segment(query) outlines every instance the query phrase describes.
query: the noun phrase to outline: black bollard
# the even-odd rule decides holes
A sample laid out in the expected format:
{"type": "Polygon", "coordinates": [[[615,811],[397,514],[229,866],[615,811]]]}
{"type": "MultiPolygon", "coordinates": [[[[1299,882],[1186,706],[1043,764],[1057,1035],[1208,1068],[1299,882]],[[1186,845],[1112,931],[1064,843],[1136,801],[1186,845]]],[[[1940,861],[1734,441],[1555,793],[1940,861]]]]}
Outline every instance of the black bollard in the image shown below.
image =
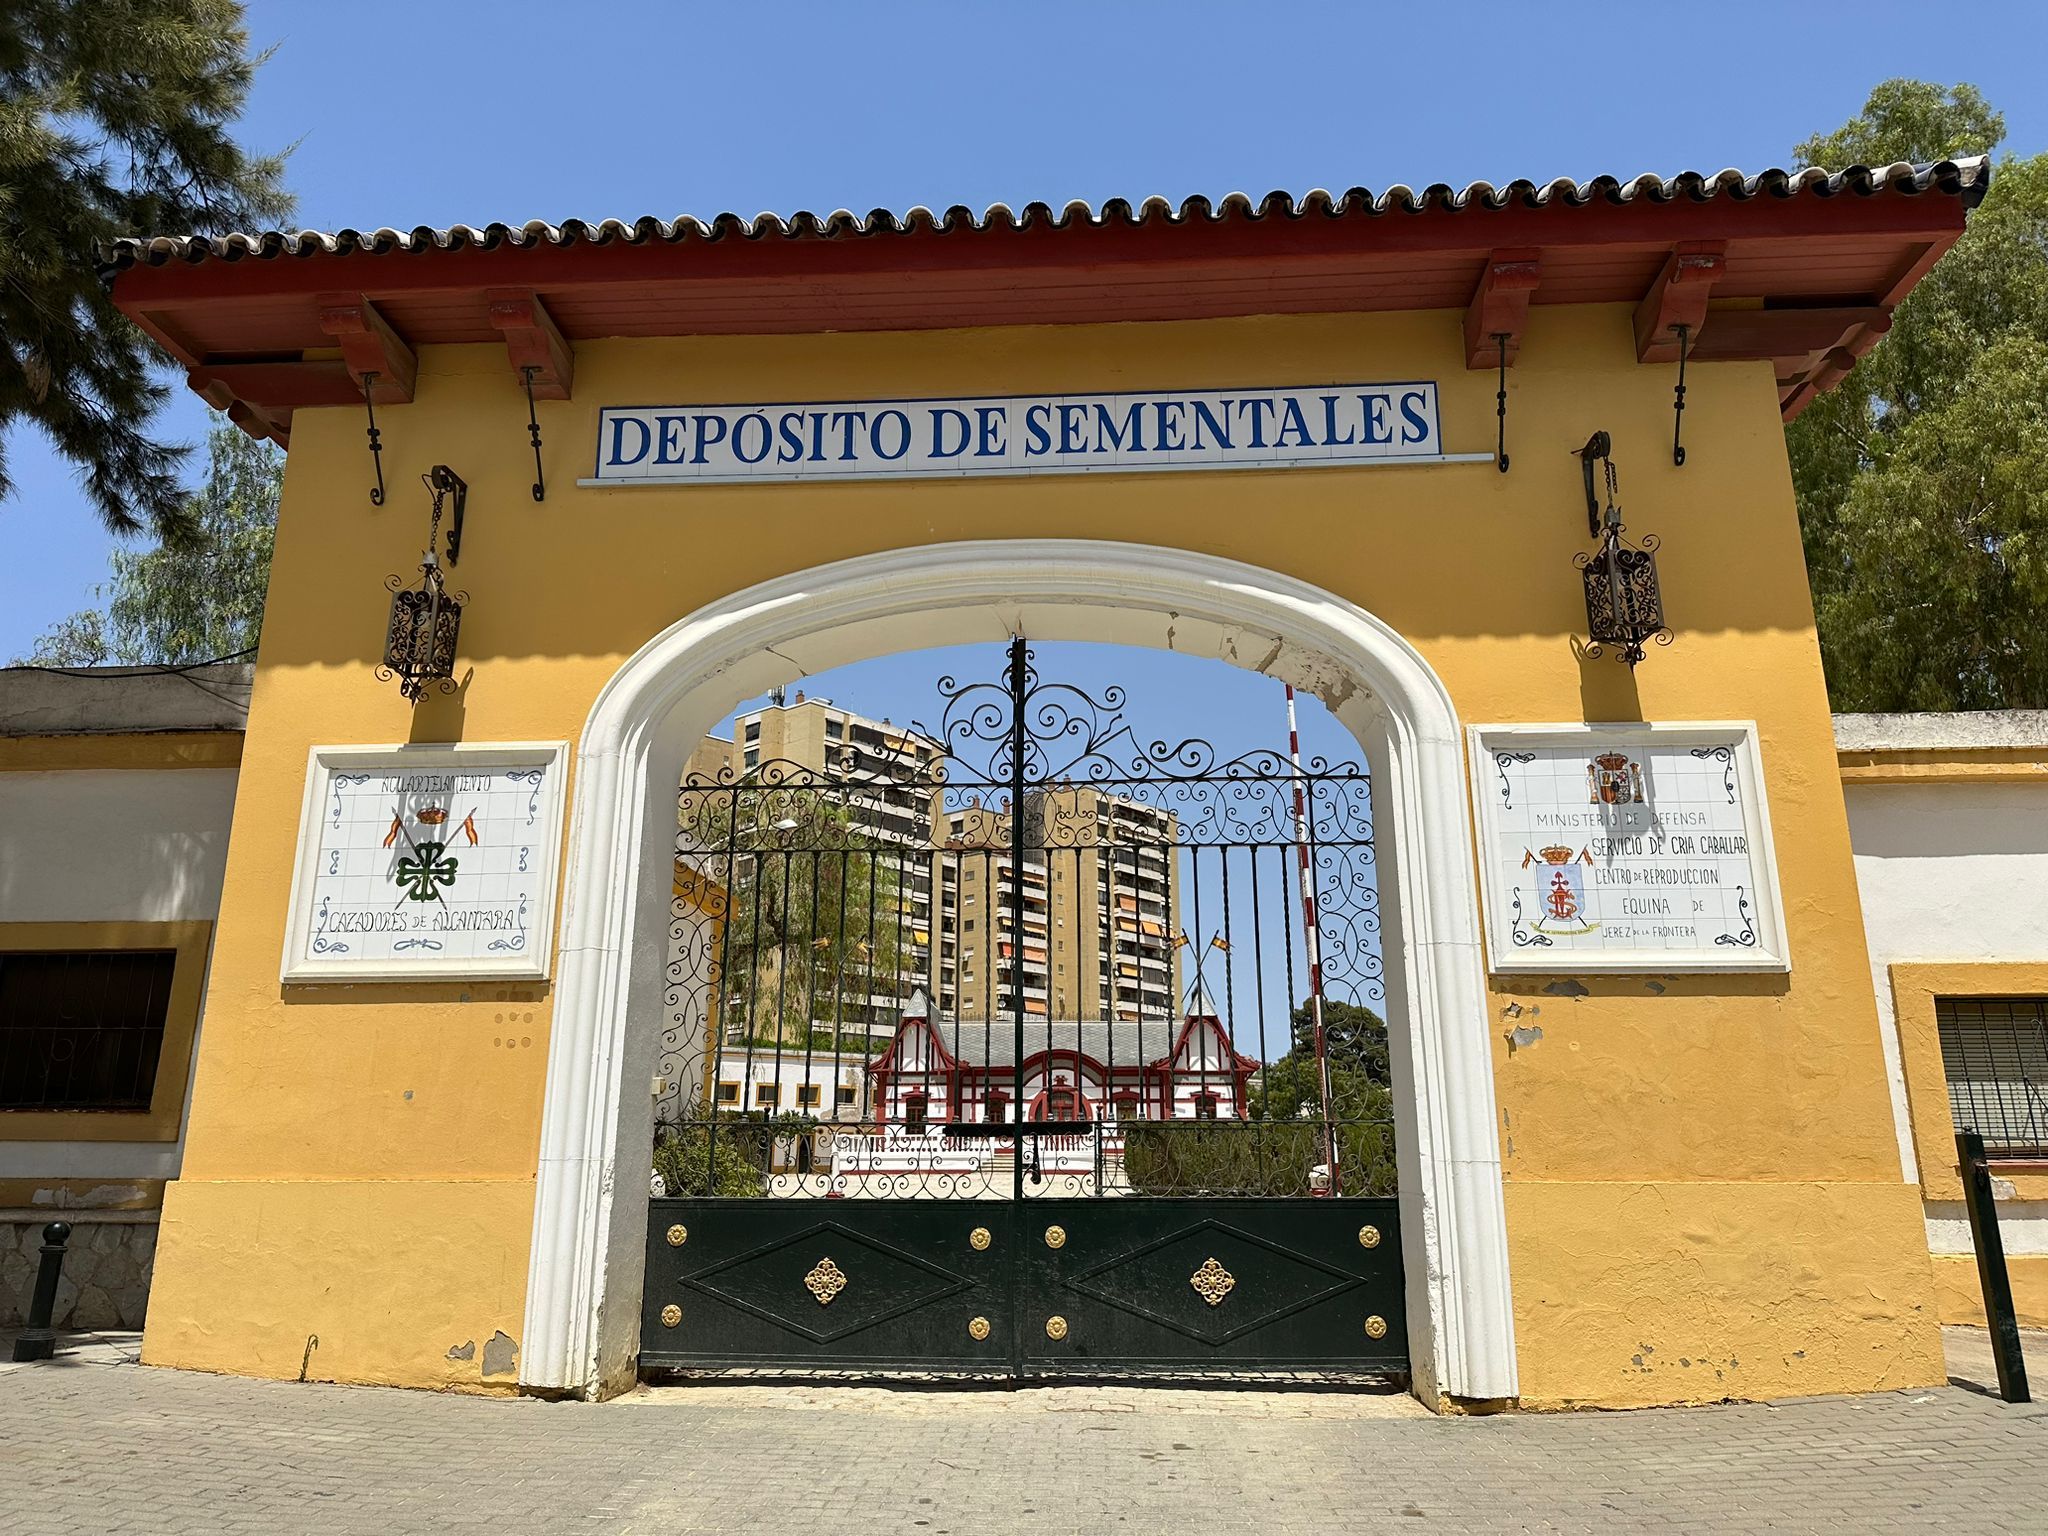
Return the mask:
{"type": "Polygon", "coordinates": [[[53,1356],[55,1332],[51,1324],[65,1247],[72,1230],[68,1222],[51,1222],[44,1228],[41,1255],[26,1328],[13,1343],[12,1360],[17,1363],[47,1360],[53,1356]]]}
{"type": "Polygon", "coordinates": [[[2031,1402],[2020,1337],[1983,1139],[1975,1130],[1962,1130],[1956,1136],[1958,1158],[2001,1398],[2008,1402],[2031,1402]]]}

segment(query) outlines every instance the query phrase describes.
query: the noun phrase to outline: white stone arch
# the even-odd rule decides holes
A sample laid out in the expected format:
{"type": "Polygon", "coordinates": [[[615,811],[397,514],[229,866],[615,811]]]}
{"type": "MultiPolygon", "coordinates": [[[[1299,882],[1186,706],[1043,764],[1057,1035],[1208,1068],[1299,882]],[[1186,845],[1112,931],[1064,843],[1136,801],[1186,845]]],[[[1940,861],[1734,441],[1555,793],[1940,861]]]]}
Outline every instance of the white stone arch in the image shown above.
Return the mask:
{"type": "Polygon", "coordinates": [[[1260,568],[1183,549],[1083,540],[998,540],[923,545],[820,566],[728,595],[674,624],[633,655],[600,693],[578,747],[520,1369],[524,1388],[596,1396],[631,1385],[637,1348],[646,1218],[644,1166],[666,954],[675,785],[686,750],[741,700],[844,662],[934,646],[1028,637],[1147,645],[1222,659],[1286,679],[1322,699],[1361,742],[1372,772],[1412,1366],[1421,1398],[1508,1399],[1517,1392],[1504,1214],[1473,854],[1458,720],[1446,689],[1416,651],[1371,614],[1332,593],[1260,568]]]}

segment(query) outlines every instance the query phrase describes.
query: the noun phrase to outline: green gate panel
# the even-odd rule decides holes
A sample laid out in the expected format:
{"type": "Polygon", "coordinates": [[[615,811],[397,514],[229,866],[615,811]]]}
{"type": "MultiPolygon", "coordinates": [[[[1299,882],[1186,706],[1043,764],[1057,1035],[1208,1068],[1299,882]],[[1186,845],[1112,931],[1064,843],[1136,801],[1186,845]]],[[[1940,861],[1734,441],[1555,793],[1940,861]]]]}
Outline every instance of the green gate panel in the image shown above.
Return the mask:
{"type": "Polygon", "coordinates": [[[1405,1373],[1408,1365],[1403,1285],[1395,1200],[1243,1199],[1027,1201],[1020,1213],[1031,1226],[1021,1295],[1030,1316],[1021,1330],[1028,1374],[1088,1373],[1103,1370],[1309,1370],[1405,1373]],[[1046,1239],[1052,1227],[1061,1228],[1057,1248],[1046,1239]]]}
{"type": "Polygon", "coordinates": [[[657,1199],[650,1202],[647,1277],[642,1320],[642,1365],[655,1368],[832,1368],[972,1372],[1012,1370],[1011,1312],[1016,1268],[1009,1202],[825,1200],[780,1201],[657,1199]],[[987,1320],[988,1338],[975,1338],[974,1319],[987,1320]],[[976,1229],[990,1234],[987,1248],[975,1247],[976,1229]]]}
{"type": "Polygon", "coordinates": [[[648,1369],[836,1369],[1038,1376],[1307,1370],[1404,1376],[1409,1367],[1397,1205],[1393,1199],[1088,1199],[994,1201],[657,1199],[651,1202],[641,1364],[648,1369]]]}

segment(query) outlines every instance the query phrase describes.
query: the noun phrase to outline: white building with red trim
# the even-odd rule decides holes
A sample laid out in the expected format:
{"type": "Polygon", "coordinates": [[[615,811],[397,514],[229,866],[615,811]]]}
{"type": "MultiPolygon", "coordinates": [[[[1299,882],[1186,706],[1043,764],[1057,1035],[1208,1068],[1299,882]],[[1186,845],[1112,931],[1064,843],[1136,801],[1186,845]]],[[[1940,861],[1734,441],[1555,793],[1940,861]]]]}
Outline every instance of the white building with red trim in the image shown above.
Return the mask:
{"type": "MultiPolygon", "coordinates": [[[[1246,1112],[1249,1079],[1260,1063],[1236,1051],[1229,1032],[1199,987],[1180,1016],[1111,1021],[1029,1019],[1025,1022],[1021,1106],[1025,1121],[1097,1122],[1242,1117],[1246,1112]]],[[[923,995],[914,997],[889,1045],[869,1065],[872,1101],[883,1130],[916,1133],[953,1122],[1007,1123],[1019,1117],[1015,1024],[1009,1019],[963,1021],[934,1019],[923,995]]]]}

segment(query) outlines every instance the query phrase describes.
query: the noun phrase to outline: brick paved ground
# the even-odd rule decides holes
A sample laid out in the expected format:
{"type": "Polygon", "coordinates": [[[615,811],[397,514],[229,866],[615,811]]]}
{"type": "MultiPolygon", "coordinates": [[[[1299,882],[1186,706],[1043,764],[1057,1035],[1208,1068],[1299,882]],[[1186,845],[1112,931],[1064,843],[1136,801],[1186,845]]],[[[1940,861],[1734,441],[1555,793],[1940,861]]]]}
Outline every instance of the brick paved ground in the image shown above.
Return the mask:
{"type": "Polygon", "coordinates": [[[2048,1405],[2010,1407],[1966,1388],[1849,1399],[1647,1412],[1434,1420],[1408,1400],[1340,1394],[1080,1388],[1015,1393],[725,1385],[677,1388],[599,1406],[222,1379],[122,1364],[119,1344],[0,1373],[0,1530],[18,1536],[54,1533],[595,1532],[887,1532],[921,1536],[1006,1536],[1013,1532],[1230,1532],[1234,1536],[1319,1536],[1352,1531],[1534,1531],[2041,1532],[2048,1529],[2048,1405]]]}

